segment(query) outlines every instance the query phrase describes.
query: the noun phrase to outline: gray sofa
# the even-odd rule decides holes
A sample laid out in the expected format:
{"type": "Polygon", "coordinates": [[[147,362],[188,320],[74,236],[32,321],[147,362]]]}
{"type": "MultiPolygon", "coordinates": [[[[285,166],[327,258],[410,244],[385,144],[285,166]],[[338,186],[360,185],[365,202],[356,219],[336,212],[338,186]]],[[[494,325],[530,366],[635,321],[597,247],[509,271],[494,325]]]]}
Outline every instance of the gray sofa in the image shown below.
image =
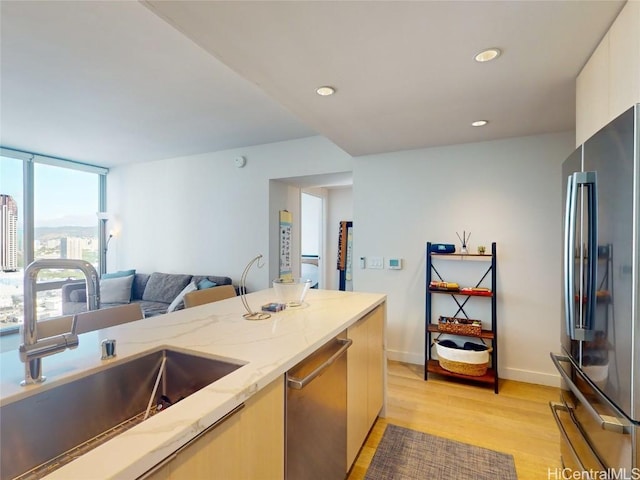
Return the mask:
{"type": "MultiPolygon", "coordinates": [[[[178,274],[171,274],[155,272],[151,274],[135,273],[132,284],[130,303],[140,303],[145,317],[149,317],[166,313],[170,305],[183,290],[192,282],[196,285],[200,285],[205,279],[219,286],[232,284],[231,278],[222,276],[178,274]]],[[[65,284],[62,288],[62,310],[63,316],[86,311],[86,289],[84,281],[65,284]]],[[[122,303],[107,303],[101,302],[100,308],[109,308],[122,303]]],[[[185,308],[181,301],[176,310],[185,308]]]]}

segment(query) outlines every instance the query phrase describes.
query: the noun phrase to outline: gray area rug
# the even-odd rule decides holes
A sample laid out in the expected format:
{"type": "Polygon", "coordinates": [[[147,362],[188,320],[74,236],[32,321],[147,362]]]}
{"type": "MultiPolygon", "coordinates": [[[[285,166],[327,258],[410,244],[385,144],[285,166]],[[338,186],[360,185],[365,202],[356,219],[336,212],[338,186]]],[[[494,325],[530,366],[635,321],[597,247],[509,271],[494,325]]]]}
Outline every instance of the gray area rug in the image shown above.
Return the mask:
{"type": "Polygon", "coordinates": [[[460,479],[489,480],[513,480],[517,479],[514,461],[511,455],[435,436],[393,425],[387,425],[386,429],[365,476],[365,480],[456,480],[460,479]]]}

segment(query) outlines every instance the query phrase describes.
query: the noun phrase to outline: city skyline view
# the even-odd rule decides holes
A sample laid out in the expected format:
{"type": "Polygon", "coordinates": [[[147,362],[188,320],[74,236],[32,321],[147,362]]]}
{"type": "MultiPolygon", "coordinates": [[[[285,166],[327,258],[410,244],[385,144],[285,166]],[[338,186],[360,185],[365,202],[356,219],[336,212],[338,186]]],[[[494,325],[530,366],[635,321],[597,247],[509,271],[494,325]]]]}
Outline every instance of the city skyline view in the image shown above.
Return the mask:
{"type": "MultiPolygon", "coordinates": [[[[24,160],[0,156],[0,193],[4,206],[1,211],[2,231],[0,250],[3,256],[0,268],[0,330],[13,328],[24,321],[24,269],[25,265],[24,224],[29,221],[34,228],[33,259],[76,258],[86,260],[98,268],[99,259],[98,220],[96,214],[98,210],[99,186],[98,174],[41,163],[33,163],[33,181],[26,185],[23,181],[24,160]],[[27,215],[24,208],[24,188],[33,188],[33,216],[27,215]]],[[[47,269],[39,272],[38,283],[42,285],[37,294],[37,315],[40,320],[61,315],[61,284],[71,279],[80,278],[79,272],[71,270],[47,269]]]]}
{"type": "Polygon", "coordinates": [[[16,271],[18,267],[17,255],[18,253],[17,220],[17,215],[18,211],[16,202],[12,196],[0,193],[0,269],[5,272],[16,271]]]}
{"type": "MultiPolygon", "coordinates": [[[[88,173],[84,172],[36,163],[35,176],[36,195],[34,206],[35,226],[50,227],[73,226],[97,226],[96,207],[92,212],[76,213],[79,205],[84,207],[88,205],[97,204],[96,192],[98,187],[98,180],[92,175],[94,182],[86,182],[88,173]],[[73,185],[72,189],[65,188],[69,185],[73,185]]],[[[23,164],[22,160],[0,157],[0,194],[11,195],[18,204],[18,229],[23,230],[21,208],[23,204],[23,164]]]]}

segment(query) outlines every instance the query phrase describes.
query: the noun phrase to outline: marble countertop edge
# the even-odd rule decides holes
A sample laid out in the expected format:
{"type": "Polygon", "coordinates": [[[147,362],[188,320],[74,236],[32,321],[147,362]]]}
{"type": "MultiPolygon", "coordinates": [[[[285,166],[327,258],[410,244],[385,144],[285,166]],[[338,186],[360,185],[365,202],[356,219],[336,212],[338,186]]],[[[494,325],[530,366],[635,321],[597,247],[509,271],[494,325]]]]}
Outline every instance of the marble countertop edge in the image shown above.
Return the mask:
{"type": "MultiPolygon", "coordinates": [[[[108,441],[45,477],[49,480],[63,479],[112,478],[138,478],[222,418],[257,392],[275,380],[318,348],[387,300],[384,294],[311,290],[307,296],[308,308],[286,310],[272,315],[271,319],[257,322],[242,319],[242,303],[239,297],[82,335],[79,349],[43,359],[43,369],[48,381],[35,387],[10,388],[11,382],[19,381],[24,369],[23,364],[19,374],[6,372],[16,368],[15,358],[10,365],[0,365],[2,371],[0,404],[17,401],[31,394],[69,382],[109,367],[110,363],[128,361],[151,351],[168,348],[237,361],[245,364],[228,375],[196,392],[172,407],[108,441]],[[96,357],[94,348],[102,338],[118,339],[116,359],[105,362],[96,357]]],[[[252,306],[273,302],[274,290],[268,289],[247,296],[252,306]]],[[[6,353],[0,356],[3,364],[10,358],[6,353]]]]}

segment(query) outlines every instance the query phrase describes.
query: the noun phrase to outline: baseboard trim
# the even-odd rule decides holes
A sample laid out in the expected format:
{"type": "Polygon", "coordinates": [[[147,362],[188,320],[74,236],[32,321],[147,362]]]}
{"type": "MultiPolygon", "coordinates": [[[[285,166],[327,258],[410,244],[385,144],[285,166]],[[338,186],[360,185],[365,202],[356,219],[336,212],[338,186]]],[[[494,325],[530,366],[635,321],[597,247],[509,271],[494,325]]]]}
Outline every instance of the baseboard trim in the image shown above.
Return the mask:
{"type": "Polygon", "coordinates": [[[418,365],[424,365],[424,355],[413,354],[408,352],[403,352],[391,350],[387,350],[387,359],[400,362],[418,365]]]}
{"type": "Polygon", "coordinates": [[[499,373],[501,378],[528,383],[553,387],[560,388],[561,384],[561,377],[557,374],[552,374],[525,370],[513,368],[501,368],[499,373]]]}
{"type": "MultiPolygon", "coordinates": [[[[522,382],[559,388],[561,385],[561,380],[559,375],[513,368],[501,368],[499,373],[501,378],[522,382]]],[[[424,365],[424,355],[415,354],[408,352],[404,352],[392,350],[387,350],[387,359],[417,365],[424,365]]]]}

